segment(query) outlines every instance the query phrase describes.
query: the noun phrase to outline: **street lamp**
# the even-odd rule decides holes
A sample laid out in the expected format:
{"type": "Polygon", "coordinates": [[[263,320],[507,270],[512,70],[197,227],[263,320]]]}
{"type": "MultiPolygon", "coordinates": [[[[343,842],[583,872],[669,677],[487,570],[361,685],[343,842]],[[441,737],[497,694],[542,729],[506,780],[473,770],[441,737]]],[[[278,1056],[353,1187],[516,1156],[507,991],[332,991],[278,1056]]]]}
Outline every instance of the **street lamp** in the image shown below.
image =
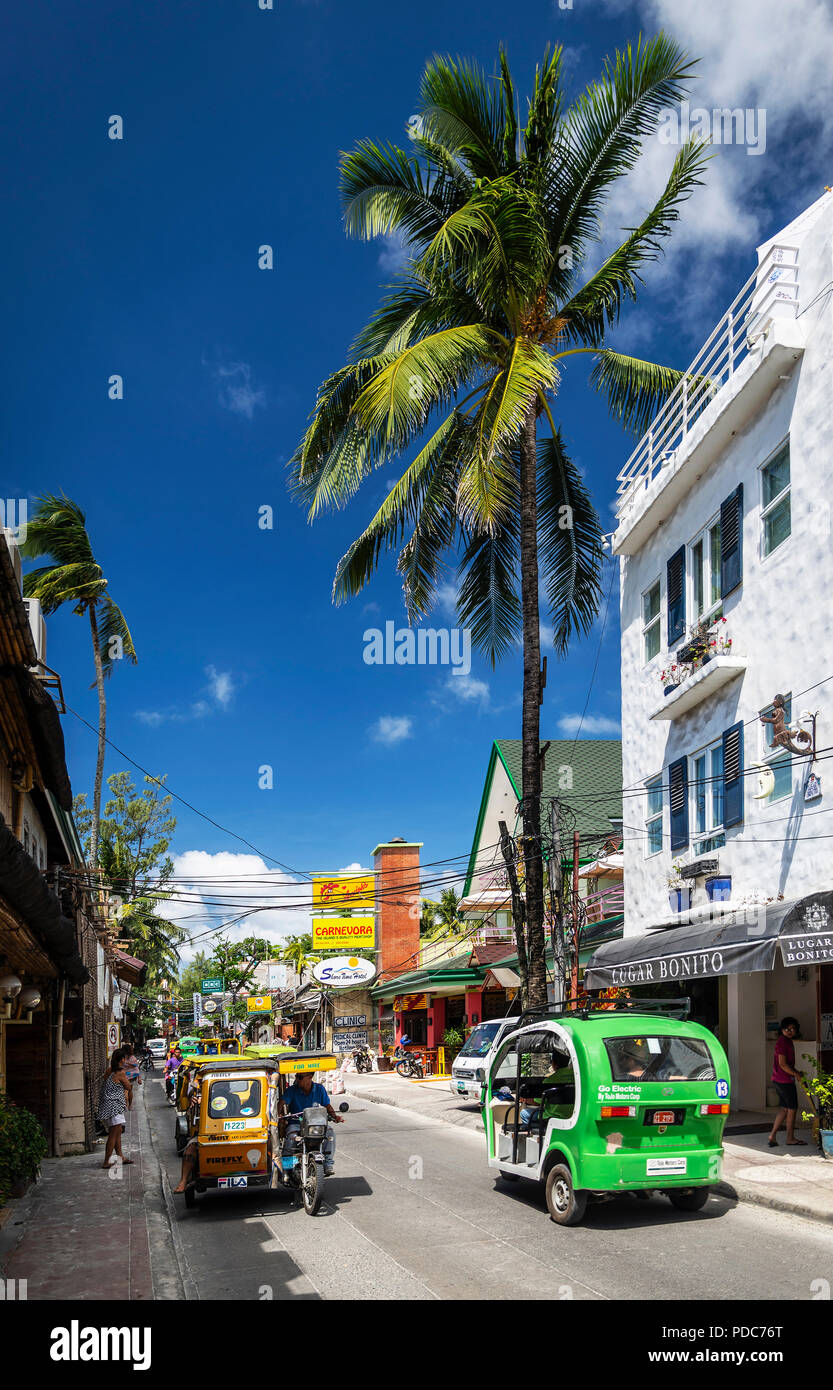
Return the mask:
{"type": "Polygon", "coordinates": [[[12,1003],[20,992],[22,987],[22,981],[13,973],[9,973],[0,977],[0,998],[3,1002],[3,1016],[7,1018],[11,1017],[11,1009],[12,1003]]]}

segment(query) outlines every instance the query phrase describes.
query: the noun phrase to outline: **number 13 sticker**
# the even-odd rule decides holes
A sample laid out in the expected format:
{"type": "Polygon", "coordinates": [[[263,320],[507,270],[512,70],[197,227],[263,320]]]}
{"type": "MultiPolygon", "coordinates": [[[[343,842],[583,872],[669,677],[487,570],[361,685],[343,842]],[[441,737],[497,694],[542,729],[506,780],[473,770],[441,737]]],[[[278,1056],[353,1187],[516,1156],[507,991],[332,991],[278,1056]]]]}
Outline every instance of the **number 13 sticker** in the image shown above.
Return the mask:
{"type": "Polygon", "coordinates": [[[716,1093],[719,1098],[726,1098],[729,1094],[729,1083],[725,1080],[719,1080],[716,1084],[716,1093]]]}

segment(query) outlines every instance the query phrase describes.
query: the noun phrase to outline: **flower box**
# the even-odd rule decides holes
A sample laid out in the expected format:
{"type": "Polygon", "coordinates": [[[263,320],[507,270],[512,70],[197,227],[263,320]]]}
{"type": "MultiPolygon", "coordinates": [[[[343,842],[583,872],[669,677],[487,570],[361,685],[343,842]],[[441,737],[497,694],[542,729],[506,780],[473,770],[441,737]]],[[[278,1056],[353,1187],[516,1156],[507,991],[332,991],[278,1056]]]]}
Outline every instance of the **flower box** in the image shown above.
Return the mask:
{"type": "Polygon", "coordinates": [[[706,879],[705,886],[709,901],[714,902],[728,901],[731,897],[731,887],[732,881],[730,876],[714,876],[706,879]]]}

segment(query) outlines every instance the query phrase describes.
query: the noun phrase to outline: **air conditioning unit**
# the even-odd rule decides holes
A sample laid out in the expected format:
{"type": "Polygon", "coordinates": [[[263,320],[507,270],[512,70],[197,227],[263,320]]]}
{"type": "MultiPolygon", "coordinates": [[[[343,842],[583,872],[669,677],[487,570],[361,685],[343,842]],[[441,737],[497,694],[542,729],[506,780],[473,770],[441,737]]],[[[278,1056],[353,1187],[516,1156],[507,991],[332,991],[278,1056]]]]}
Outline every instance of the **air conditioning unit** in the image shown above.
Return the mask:
{"type": "Polygon", "coordinates": [[[21,559],[19,549],[15,539],[15,533],[12,528],[2,527],[2,534],[5,540],[11,559],[11,560],[19,593],[22,585],[22,570],[21,559]]]}
{"type": "Polygon", "coordinates": [[[40,601],[35,598],[24,598],[23,602],[26,609],[29,623],[40,664],[45,664],[46,656],[46,625],[42,613],[40,601]]]}

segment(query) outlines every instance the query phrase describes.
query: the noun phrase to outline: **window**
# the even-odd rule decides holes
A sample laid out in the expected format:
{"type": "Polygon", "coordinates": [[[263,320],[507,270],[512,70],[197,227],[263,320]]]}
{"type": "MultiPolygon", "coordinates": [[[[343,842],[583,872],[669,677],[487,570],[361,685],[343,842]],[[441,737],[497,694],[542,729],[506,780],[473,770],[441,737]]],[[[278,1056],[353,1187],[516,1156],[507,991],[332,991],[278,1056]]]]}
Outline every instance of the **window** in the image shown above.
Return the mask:
{"type": "Polygon", "coordinates": [[[646,855],[652,855],[662,851],[663,829],[663,801],[662,778],[658,777],[646,783],[646,855]]]}
{"type": "Polygon", "coordinates": [[[716,832],[722,831],[724,820],[723,785],[723,745],[722,740],[691,757],[689,785],[691,793],[691,822],[693,829],[695,855],[720,847],[725,841],[722,835],[718,837],[716,832]],[[714,842],[719,838],[720,844],[714,842]]]}
{"type": "MultiPolygon", "coordinates": [[[[762,757],[773,773],[775,781],[768,800],[772,802],[792,795],[792,777],[793,767],[791,754],[787,750],[773,749],[773,726],[769,724],[760,724],[763,735],[762,757]]],[[[784,696],[784,709],[786,724],[790,724],[792,716],[791,693],[784,696]]],[[[760,713],[771,719],[773,712],[773,706],[770,705],[760,713]]]]}
{"type": "Polygon", "coordinates": [[[716,1076],[713,1059],[706,1043],[699,1038],[674,1036],[643,1036],[613,1038],[604,1040],[610,1063],[612,1079],[616,1082],[653,1082],[673,1080],[690,1081],[714,1081],[716,1076]]]}
{"type": "Polygon", "coordinates": [[[661,644],[660,615],[660,580],[659,579],[642,595],[643,617],[643,658],[645,663],[649,662],[659,653],[661,644]]]}
{"type": "Polygon", "coordinates": [[[693,622],[702,619],[709,621],[721,614],[721,528],[719,516],[716,516],[692,542],[689,549],[691,612],[693,622]]]}
{"type": "Polygon", "coordinates": [[[790,460],[789,441],[787,441],[761,469],[762,497],[762,553],[766,558],[791,535],[790,460]]]}

